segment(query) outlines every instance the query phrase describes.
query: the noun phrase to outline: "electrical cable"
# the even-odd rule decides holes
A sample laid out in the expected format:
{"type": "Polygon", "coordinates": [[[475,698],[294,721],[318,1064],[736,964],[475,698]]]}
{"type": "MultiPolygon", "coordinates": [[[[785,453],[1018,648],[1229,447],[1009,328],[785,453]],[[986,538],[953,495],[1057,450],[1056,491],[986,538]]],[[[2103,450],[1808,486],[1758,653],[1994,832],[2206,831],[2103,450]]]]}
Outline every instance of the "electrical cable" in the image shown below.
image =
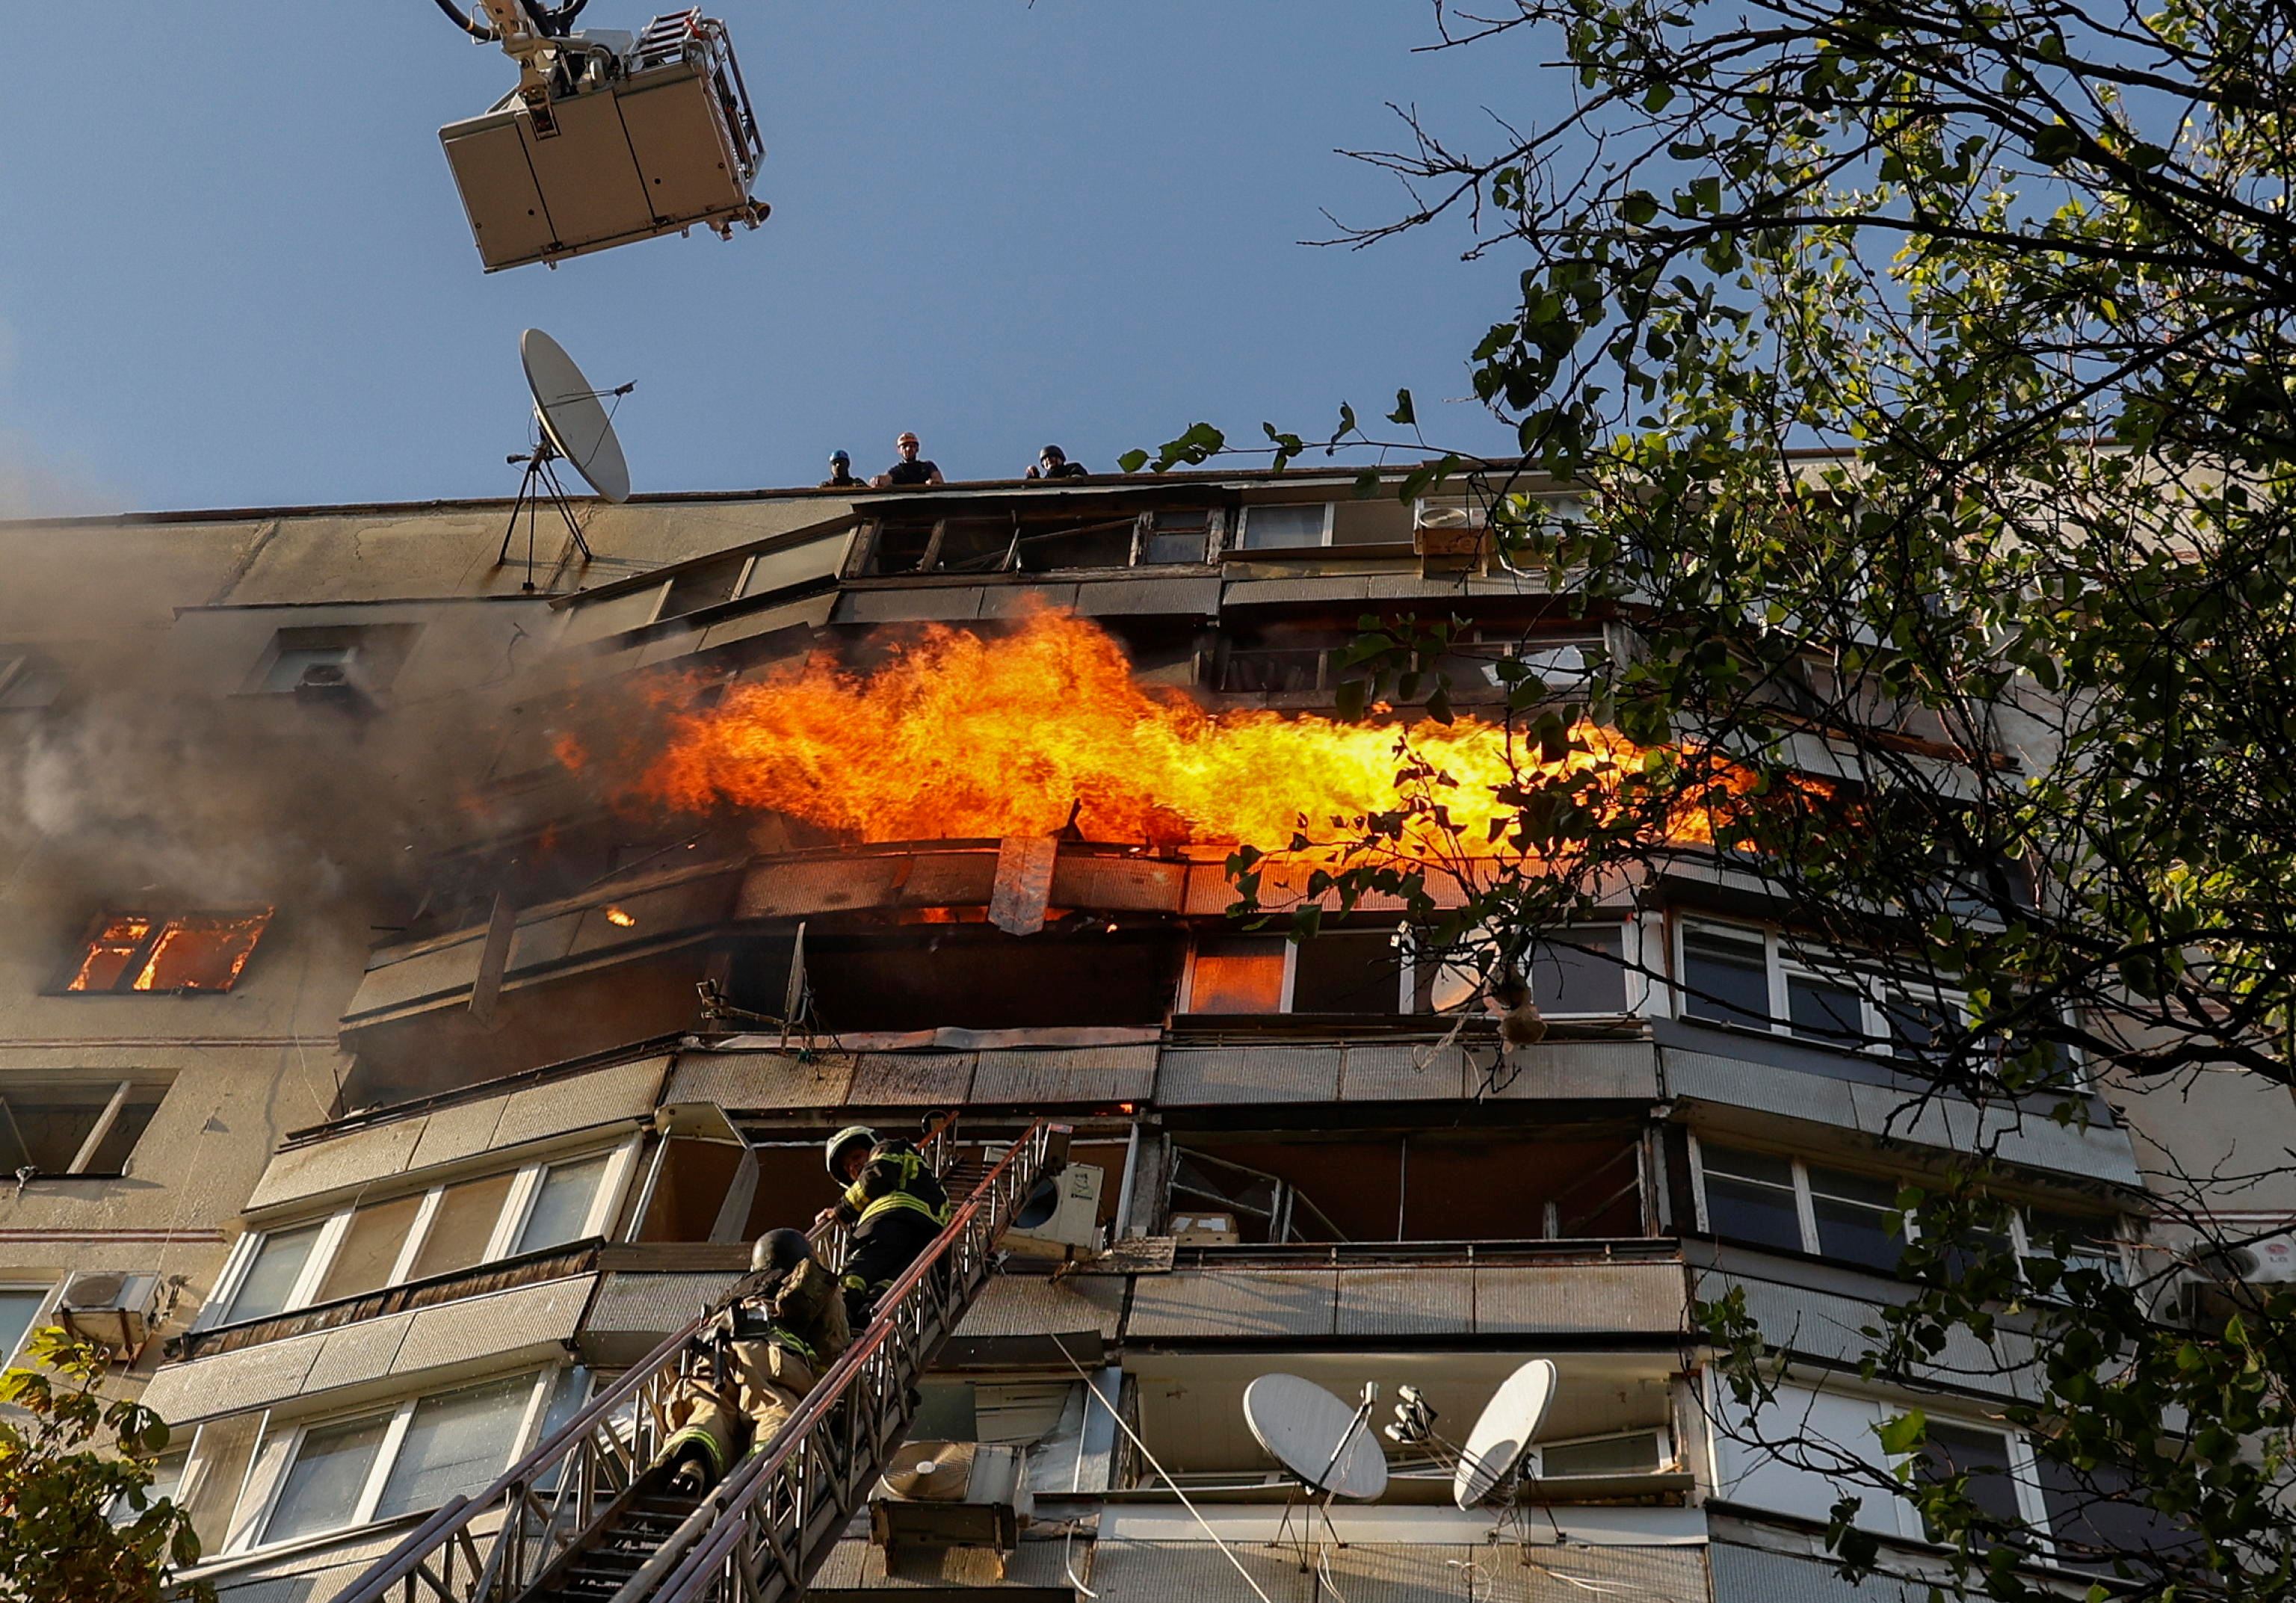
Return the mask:
{"type": "Polygon", "coordinates": [[[481,42],[498,42],[500,35],[492,27],[474,21],[454,0],[433,0],[439,10],[472,37],[481,42]]]}
{"type": "Polygon", "coordinates": [[[1144,1443],[1108,1399],[1101,1395],[1089,1373],[1074,1358],[1057,1334],[1048,1338],[1085,1383],[1087,1395],[1101,1403],[1118,1427],[1173,1492],[1182,1505],[1235,1569],[1261,1603],[1273,1603],[1239,1558],[1162,1466],[1144,1443]]]}

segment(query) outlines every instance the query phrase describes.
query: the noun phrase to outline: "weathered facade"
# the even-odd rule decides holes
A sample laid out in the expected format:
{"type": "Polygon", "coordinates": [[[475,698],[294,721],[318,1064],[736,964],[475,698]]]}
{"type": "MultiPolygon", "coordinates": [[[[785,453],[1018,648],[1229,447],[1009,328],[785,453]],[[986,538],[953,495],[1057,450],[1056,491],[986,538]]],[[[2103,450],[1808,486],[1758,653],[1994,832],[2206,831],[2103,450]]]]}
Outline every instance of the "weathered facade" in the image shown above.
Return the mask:
{"type": "MultiPolygon", "coordinates": [[[[277,510],[0,526],[0,720],[20,820],[0,887],[0,1092],[16,1181],[0,1186],[0,1345],[53,1315],[68,1284],[104,1271],[156,1277],[155,1330],[122,1371],[179,1429],[168,1472],[201,1521],[207,1577],[234,1603],[333,1598],[447,1496],[474,1491],[734,1278],[753,1235],[826,1205],[821,1140],[856,1119],[907,1132],[938,1111],[988,1141],[1052,1114],[1074,1126],[1080,1197],[988,1287],[924,1388],[916,1436],[1024,1446],[1034,1513],[1013,1550],[886,1550],[857,1525],[813,1588],[821,1598],[991,1586],[1034,1599],[1212,1597],[1816,1599],[1841,1590],[1817,1556],[1833,1486],[1734,1443],[1690,1319],[1691,1303],[1730,1288],[1831,1382],[1805,1394],[1812,1423],[1850,1442],[1898,1398],[1855,1384],[1859,1329],[1891,1294],[1893,1193],[1986,1139],[2015,1170],[2021,1230],[2075,1225],[2103,1262],[2144,1250],[2146,1169],[2296,1145],[2286,1093],[2212,1075],[2201,1097],[2124,1110],[2101,1092],[2085,1127],[1928,1100],[1890,1056],[1825,1043],[1841,998],[1748,900],[1691,878],[1626,896],[1533,983],[1549,1034],[1526,1048],[1439,1015],[1442,977],[1396,943],[1394,911],[1365,910],[1301,944],[1235,924],[1219,852],[1066,838],[1023,854],[992,839],[842,842],[774,820],[647,816],[603,794],[554,754],[565,726],[660,671],[737,684],[810,650],[933,622],[993,631],[1044,606],[1093,618],[1124,644],[1141,676],[1218,706],[1328,708],[1336,648],[1365,611],[1410,607],[1467,620],[1464,655],[1532,652],[1562,674],[1593,631],[1422,508],[1353,499],[1349,479],[1293,474],[648,498],[581,510],[593,559],[498,563],[499,504],[277,510]],[[1451,1507],[1447,1470],[1397,1449],[1388,1496],[1332,1511],[1340,1538],[1311,1573],[1276,1538],[1288,1496],[1239,1408],[1254,1377],[1285,1370],[1341,1393],[1416,1385],[1456,1435],[1512,1369],[1541,1355],[1561,1372],[1528,1526],[1451,1507]],[[181,791],[181,827],[124,827],[89,790],[105,781],[181,791]],[[1027,862],[1043,928],[1014,936],[988,919],[1027,862]],[[808,1019],[783,1027],[801,936],[808,1019]]],[[[1930,1416],[2008,1462],[2044,1526],[2054,1495],[1988,1410],[2019,1378],[2011,1330],[2002,1350],[1944,1354],[1930,1416]]],[[[2287,1181],[2254,1178],[2213,1200],[2251,1223],[2296,1216],[2287,1181]]],[[[1895,1571],[1923,1573],[1919,1520],[1868,1500],[1895,1571]]]]}

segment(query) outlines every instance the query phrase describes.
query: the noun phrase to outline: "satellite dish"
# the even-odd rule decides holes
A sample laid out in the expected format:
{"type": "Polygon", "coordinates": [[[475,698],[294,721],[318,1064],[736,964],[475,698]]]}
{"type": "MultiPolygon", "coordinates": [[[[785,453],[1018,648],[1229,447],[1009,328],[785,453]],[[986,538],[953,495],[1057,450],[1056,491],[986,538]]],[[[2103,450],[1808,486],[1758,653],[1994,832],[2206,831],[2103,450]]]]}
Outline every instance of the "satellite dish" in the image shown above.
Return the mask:
{"type": "Polygon", "coordinates": [[[1464,1511],[1479,1504],[1519,1468],[1553,1400],[1558,1380],[1554,1364],[1541,1358],[1523,1364],[1503,1383],[1470,1431],[1453,1477],[1456,1507],[1464,1511]]]}
{"type": "Polygon", "coordinates": [[[602,499],[611,503],[624,503],[631,493],[627,462],[610,418],[598,396],[573,360],[554,339],[543,331],[529,328],[521,334],[519,347],[542,433],[557,454],[569,462],[602,499]]]}
{"type": "Polygon", "coordinates": [[[1310,1492],[1361,1501],[1374,1501],[1385,1492],[1389,1478],[1388,1462],[1360,1412],[1322,1387],[1291,1374],[1273,1373],[1255,1378],[1244,1390],[1243,1411],[1248,1427],[1259,1444],[1310,1492]]]}

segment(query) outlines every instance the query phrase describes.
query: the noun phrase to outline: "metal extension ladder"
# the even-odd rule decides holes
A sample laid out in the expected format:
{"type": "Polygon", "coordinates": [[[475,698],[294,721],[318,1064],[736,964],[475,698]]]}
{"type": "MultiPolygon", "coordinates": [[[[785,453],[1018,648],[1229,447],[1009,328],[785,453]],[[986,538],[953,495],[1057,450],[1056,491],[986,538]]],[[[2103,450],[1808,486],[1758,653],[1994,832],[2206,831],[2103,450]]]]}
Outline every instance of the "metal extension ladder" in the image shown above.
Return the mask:
{"type": "MultiPolygon", "coordinates": [[[[824,1560],[909,1427],[917,1383],[995,1270],[996,1245],[1036,1185],[1065,1165],[1069,1127],[1038,1120],[988,1171],[933,1243],[886,1293],[873,1318],[771,1444],[751,1453],[697,1506],[665,1501],[647,1473],[668,1433],[668,1408],[698,1361],[702,1313],[671,1335],[482,1493],[449,1501],[359,1579],[340,1603],[544,1603],[544,1599],[775,1599],[795,1593],[824,1560]]],[[[937,1172],[951,1172],[950,1120],[936,1130],[924,1149],[937,1172]]],[[[833,1262],[844,1244],[834,1224],[814,1232],[816,1249],[833,1262]]]]}

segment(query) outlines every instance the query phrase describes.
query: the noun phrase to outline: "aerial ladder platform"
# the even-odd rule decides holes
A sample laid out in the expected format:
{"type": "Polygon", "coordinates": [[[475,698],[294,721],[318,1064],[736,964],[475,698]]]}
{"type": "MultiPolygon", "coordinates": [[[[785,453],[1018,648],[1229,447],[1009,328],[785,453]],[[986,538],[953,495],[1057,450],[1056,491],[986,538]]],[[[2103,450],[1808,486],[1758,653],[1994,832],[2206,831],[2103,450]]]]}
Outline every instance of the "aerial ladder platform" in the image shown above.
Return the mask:
{"type": "MultiPolygon", "coordinates": [[[[338,1603],[631,1603],[705,1599],[765,1600],[800,1596],[864,1501],[912,1422],[920,1380],[996,1268],[997,1244],[1037,1184],[1065,1166],[1070,1128],[1038,1120],[988,1168],[941,1233],[884,1295],[873,1317],[776,1435],[750,1454],[699,1502],[667,1496],[655,1464],[683,1384],[709,1361],[702,1332],[714,1311],[700,1311],[482,1492],[449,1501],[365,1573],[338,1603]]],[[[945,1121],[924,1145],[935,1172],[958,1180],[951,1121],[945,1121]]],[[[844,1247],[842,1228],[832,1223],[810,1232],[817,1253],[833,1264],[844,1247]]]]}

